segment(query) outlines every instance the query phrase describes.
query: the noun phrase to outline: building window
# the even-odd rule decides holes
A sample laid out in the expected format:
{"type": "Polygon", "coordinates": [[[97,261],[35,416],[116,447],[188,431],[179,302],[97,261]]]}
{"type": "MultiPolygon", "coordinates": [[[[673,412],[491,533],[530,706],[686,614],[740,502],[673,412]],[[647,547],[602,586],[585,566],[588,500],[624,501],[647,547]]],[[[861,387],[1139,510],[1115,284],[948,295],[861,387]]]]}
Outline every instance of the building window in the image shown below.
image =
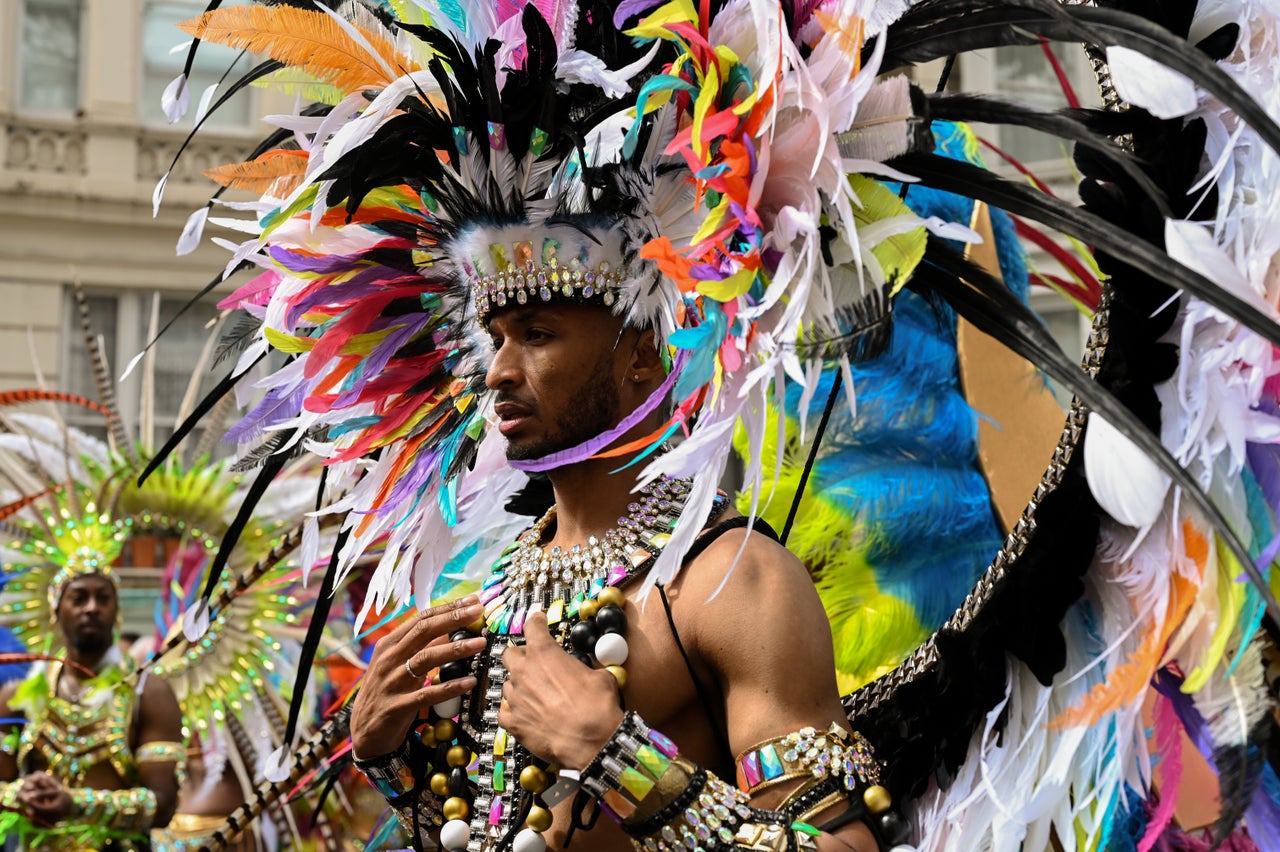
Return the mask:
{"type": "MultiPolygon", "coordinates": [[[[208,5],[202,0],[153,0],[146,4],[142,25],[143,77],[140,110],[140,118],[146,123],[168,123],[161,104],[163,91],[184,68],[190,36],[178,27],[179,23],[199,16],[208,5]]],[[[190,100],[187,114],[178,124],[189,128],[193,125],[202,95],[209,86],[221,82],[214,101],[236,80],[253,67],[254,61],[251,56],[219,44],[203,42],[199,46],[188,83],[190,100]]],[[[243,128],[251,124],[253,93],[245,89],[235,95],[210,116],[203,127],[243,128]]],[[[235,3],[222,3],[224,8],[235,3]]]]}
{"type": "MultiPolygon", "coordinates": [[[[1063,86],[1044,49],[1037,45],[1003,47],[962,55],[959,61],[963,90],[988,93],[1009,101],[1048,110],[1070,106],[1063,86]]],[[[979,137],[1023,164],[1049,183],[1070,172],[1070,146],[1052,136],[1021,127],[974,124],[974,128],[979,137]]],[[[1053,44],[1052,51],[1072,91],[1083,107],[1095,107],[1101,104],[1097,84],[1085,53],[1079,45],[1053,44]]],[[[983,154],[991,168],[1002,172],[1011,168],[995,152],[984,146],[983,154]]]]}
{"type": "Polygon", "coordinates": [[[81,0],[24,0],[22,11],[18,104],[23,109],[46,111],[75,112],[80,106],[81,0]]]}
{"type": "MultiPolygon", "coordinates": [[[[118,382],[124,368],[147,343],[155,294],[144,292],[120,292],[88,291],[86,295],[94,336],[99,340],[115,390],[120,415],[129,436],[138,436],[144,390],[144,365],[140,363],[127,380],[118,382]]],[[[211,331],[209,324],[215,313],[213,296],[181,314],[156,345],[153,374],[154,450],[173,433],[183,403],[211,331]]],[[[61,385],[66,390],[95,400],[99,398],[74,292],[68,291],[64,300],[65,347],[61,385]]],[[[103,418],[90,410],[70,409],[65,417],[71,424],[100,437],[106,437],[107,428],[103,418]]],[[[232,366],[225,362],[216,366],[207,364],[198,379],[193,402],[198,402],[232,366]]],[[[190,297],[184,293],[159,297],[159,328],[176,315],[190,297]]],[[[215,455],[228,455],[232,448],[213,440],[208,447],[215,455]]],[[[202,440],[203,430],[198,428],[184,445],[190,452],[202,440]]]]}

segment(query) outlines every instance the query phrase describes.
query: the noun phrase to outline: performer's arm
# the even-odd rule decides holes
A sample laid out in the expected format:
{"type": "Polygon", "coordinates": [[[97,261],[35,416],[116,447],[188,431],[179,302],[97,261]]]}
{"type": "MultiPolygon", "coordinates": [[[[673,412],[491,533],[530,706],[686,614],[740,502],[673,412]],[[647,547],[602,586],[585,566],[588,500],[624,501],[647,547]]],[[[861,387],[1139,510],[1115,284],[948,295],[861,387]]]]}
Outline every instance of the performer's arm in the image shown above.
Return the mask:
{"type": "MultiPolygon", "coordinates": [[[[15,722],[0,723],[0,782],[10,782],[18,779],[18,767],[16,757],[16,738],[20,730],[20,725],[15,722]]],[[[0,688],[0,718],[7,720],[22,718],[22,713],[9,705],[16,692],[17,683],[12,683],[0,688]]]]}
{"type": "Polygon", "coordinates": [[[536,754],[571,768],[586,767],[583,786],[620,818],[623,828],[638,837],[693,833],[709,848],[856,850],[866,852],[878,846],[866,822],[879,822],[886,796],[865,743],[848,731],[835,682],[832,642],[824,611],[804,567],[783,548],[754,535],[724,588],[714,593],[742,543],[742,534],[730,534],[717,541],[686,571],[674,603],[682,637],[696,666],[716,680],[724,697],[729,740],[737,755],[758,762],[760,748],[771,745],[783,768],[744,778],[745,793],[732,778],[721,779],[681,758],[661,734],[651,738],[647,725],[633,714],[624,719],[610,675],[586,668],[540,638],[541,619],[526,624],[527,651],[508,656],[508,706],[500,722],[536,754]],[[805,736],[812,727],[811,748],[825,735],[824,750],[841,755],[839,771],[818,780],[800,759],[785,760],[788,735],[805,736]],[[569,695],[581,728],[551,723],[564,716],[569,695]],[[870,809],[863,793],[873,787],[872,805],[870,809]],[[697,820],[709,831],[709,840],[699,833],[697,820]],[[716,815],[714,832],[704,819],[716,815]],[[527,669],[528,682],[522,690],[521,673],[527,669]],[[853,771],[845,773],[844,756],[853,771]]]}
{"type": "Polygon", "coordinates": [[[156,805],[151,828],[161,828],[168,825],[176,809],[178,798],[177,772],[179,764],[185,757],[185,747],[183,743],[181,710],[171,687],[159,678],[147,677],[139,706],[139,735],[135,758],[138,763],[140,784],[154,795],[156,805]]]}
{"type": "Polygon", "coordinates": [[[474,595],[428,610],[401,625],[377,643],[354,704],[351,720],[353,751],[357,766],[389,802],[412,841],[430,849],[440,822],[440,805],[430,788],[429,751],[410,730],[419,716],[425,718],[430,707],[470,690],[476,683],[472,676],[424,686],[426,675],[439,665],[473,656],[484,648],[484,639],[449,639],[483,614],[474,595]]]}

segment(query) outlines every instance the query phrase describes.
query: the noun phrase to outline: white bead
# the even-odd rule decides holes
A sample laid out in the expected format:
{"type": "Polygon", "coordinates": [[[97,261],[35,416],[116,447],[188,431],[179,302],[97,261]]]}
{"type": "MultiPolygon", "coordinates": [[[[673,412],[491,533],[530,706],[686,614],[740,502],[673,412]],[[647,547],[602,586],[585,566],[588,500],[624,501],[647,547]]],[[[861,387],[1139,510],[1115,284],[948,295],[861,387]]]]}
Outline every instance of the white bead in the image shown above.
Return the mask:
{"type": "Polygon", "coordinates": [[[452,698],[437,704],[432,708],[441,719],[451,719],[455,717],[460,713],[462,701],[461,696],[456,696],[452,698]]]}
{"type": "Polygon", "coordinates": [[[622,665],[628,660],[629,650],[626,640],[620,634],[603,634],[597,641],[594,649],[594,653],[597,659],[603,666],[622,665]]]}
{"type": "Polygon", "coordinates": [[[440,842],[443,847],[450,852],[462,852],[468,844],[470,832],[469,824],[462,820],[455,819],[445,823],[440,832],[440,842]]]}
{"type": "Polygon", "coordinates": [[[513,852],[543,852],[546,848],[546,843],[541,834],[529,828],[525,828],[520,831],[514,839],[512,848],[513,852]]]}
{"type": "Polygon", "coordinates": [[[917,847],[903,844],[891,848],[890,852],[917,852],[917,847]]]}

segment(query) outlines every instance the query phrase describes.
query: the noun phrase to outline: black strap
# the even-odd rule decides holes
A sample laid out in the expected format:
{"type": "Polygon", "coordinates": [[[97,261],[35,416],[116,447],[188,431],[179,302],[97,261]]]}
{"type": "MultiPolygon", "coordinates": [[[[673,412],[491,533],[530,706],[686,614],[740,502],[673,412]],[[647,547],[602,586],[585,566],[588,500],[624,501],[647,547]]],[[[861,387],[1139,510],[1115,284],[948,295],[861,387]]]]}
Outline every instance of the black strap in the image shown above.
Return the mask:
{"type": "MultiPolygon", "coordinates": [[[[656,584],[673,638],[686,666],[711,728],[715,734],[723,754],[732,760],[733,752],[726,735],[722,730],[706,688],[698,676],[680,637],[665,588],[662,584],[656,584]]],[[[683,564],[687,565],[699,556],[712,544],[727,532],[748,526],[749,519],[744,516],[738,516],[720,522],[710,527],[698,537],[684,557],[683,564]]],[[[777,534],[764,520],[757,518],[753,528],[777,542],[777,534]]]]}

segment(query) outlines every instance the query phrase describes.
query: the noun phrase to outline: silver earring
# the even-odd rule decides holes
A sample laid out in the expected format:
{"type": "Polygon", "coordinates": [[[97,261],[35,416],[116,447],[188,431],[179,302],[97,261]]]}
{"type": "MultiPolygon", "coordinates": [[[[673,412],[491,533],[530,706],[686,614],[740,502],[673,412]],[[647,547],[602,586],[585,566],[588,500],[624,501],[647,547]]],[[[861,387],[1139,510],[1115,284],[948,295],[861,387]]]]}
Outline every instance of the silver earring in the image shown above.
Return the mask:
{"type": "Polygon", "coordinates": [[[633,374],[633,381],[637,381],[636,382],[640,381],[640,376],[637,372],[636,374],[633,374]]]}

